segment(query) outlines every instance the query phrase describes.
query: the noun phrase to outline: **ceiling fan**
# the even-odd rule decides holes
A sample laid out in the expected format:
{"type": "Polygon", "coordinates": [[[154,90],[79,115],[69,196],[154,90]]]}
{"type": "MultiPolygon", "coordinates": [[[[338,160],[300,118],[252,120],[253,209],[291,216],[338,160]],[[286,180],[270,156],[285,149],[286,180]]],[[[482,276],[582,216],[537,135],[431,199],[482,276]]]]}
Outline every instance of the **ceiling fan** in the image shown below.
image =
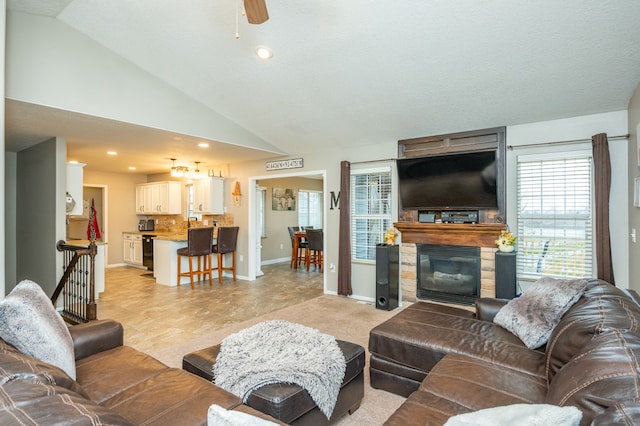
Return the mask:
{"type": "Polygon", "coordinates": [[[244,0],[244,6],[248,21],[251,24],[261,24],[269,19],[265,0],[244,0]]]}

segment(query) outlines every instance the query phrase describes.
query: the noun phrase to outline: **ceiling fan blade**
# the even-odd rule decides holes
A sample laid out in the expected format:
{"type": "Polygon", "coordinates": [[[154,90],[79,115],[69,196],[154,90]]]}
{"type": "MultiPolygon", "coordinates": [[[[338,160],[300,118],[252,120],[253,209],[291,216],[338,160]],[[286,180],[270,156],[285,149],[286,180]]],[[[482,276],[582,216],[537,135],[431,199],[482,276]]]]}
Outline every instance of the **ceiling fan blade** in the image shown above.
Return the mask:
{"type": "Polygon", "coordinates": [[[244,5],[249,24],[261,24],[269,19],[265,0],[244,0],[244,5]]]}

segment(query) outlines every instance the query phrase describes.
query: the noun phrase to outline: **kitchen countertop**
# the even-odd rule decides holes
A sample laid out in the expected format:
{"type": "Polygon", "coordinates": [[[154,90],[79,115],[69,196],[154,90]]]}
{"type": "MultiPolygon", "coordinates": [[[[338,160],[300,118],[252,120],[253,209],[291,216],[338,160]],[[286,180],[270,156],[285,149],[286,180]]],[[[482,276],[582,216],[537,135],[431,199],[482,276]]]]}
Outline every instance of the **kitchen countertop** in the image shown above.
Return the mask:
{"type": "MultiPolygon", "coordinates": [[[[81,246],[87,246],[90,244],[90,240],[82,240],[72,239],[71,240],[67,240],[64,242],[68,245],[81,246]]],[[[101,241],[95,241],[96,245],[107,245],[108,243],[101,241]]]]}
{"type": "Polygon", "coordinates": [[[126,234],[148,235],[162,236],[173,235],[182,234],[175,231],[155,231],[157,230],[149,231],[142,231],[136,230],[134,231],[124,231],[121,233],[126,234]]]}

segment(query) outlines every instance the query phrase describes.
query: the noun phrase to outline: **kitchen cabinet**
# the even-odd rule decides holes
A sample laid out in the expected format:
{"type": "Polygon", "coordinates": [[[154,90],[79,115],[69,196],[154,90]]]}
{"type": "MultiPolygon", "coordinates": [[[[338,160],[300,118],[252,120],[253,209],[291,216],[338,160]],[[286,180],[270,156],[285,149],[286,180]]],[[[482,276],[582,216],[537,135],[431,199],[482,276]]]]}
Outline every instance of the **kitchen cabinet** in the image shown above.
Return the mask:
{"type": "Polygon", "coordinates": [[[194,181],[193,185],[194,189],[194,213],[201,214],[224,214],[224,179],[217,177],[211,177],[200,180],[194,181]]]}
{"type": "Polygon", "coordinates": [[[67,207],[66,214],[72,216],[79,216],[83,214],[83,168],[86,164],[76,163],[67,163],[66,168],[66,195],[67,199],[66,202],[67,207]]]}
{"type": "Polygon", "coordinates": [[[143,265],[143,258],[142,235],[129,233],[123,233],[123,262],[134,265],[143,265]]]}
{"type": "Polygon", "coordinates": [[[136,214],[182,214],[182,193],[181,195],[182,185],[180,182],[168,181],[166,182],[156,182],[144,184],[140,184],[136,186],[136,214]]]}

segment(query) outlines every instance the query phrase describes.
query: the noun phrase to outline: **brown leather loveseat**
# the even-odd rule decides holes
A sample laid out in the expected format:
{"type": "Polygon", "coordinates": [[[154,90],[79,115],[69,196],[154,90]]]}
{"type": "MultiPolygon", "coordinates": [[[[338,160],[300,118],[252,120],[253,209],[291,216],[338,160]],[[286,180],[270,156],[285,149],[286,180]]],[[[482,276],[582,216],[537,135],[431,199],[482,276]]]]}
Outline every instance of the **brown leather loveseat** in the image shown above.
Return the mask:
{"type": "Polygon", "coordinates": [[[128,346],[123,345],[123,329],[120,323],[110,320],[101,320],[70,327],[76,357],[76,381],[59,368],[23,354],[13,347],[0,339],[0,425],[49,425],[101,425],[206,425],[209,405],[216,404],[226,409],[241,411],[279,423],[275,420],[242,404],[241,399],[205,380],[186,371],[168,367],[157,360],[128,346]]]}
{"type": "Polygon", "coordinates": [[[425,302],[417,302],[371,330],[369,344],[371,385],[408,398],[387,421],[386,425],[442,425],[452,416],[488,408],[519,404],[546,404],[577,407],[583,414],[581,425],[640,424],[640,309],[635,292],[625,292],[603,281],[589,280],[583,295],[566,312],[552,332],[546,345],[534,350],[528,349],[518,337],[493,322],[494,316],[507,301],[495,299],[480,299],[476,305],[476,312],[425,302]]]}

